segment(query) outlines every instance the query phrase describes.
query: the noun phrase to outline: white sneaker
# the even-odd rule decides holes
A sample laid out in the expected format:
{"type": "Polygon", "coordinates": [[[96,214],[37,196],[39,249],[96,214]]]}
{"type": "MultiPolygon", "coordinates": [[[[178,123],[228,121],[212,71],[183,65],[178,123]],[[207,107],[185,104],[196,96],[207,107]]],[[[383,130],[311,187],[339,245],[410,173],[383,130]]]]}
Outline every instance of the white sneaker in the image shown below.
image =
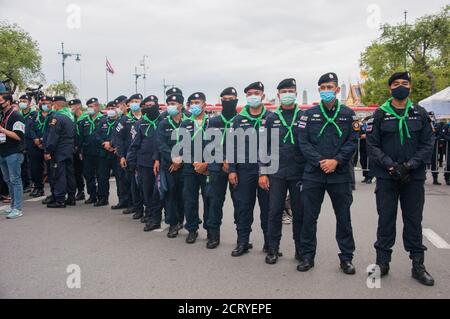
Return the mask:
{"type": "Polygon", "coordinates": [[[11,207],[7,207],[0,210],[0,215],[9,215],[12,211],[11,207]]]}
{"type": "Polygon", "coordinates": [[[23,215],[22,211],[15,209],[13,209],[10,214],[5,218],[10,219],[15,219],[23,216],[23,215]]]}
{"type": "Polygon", "coordinates": [[[282,223],[285,224],[291,224],[291,218],[288,214],[284,213],[283,214],[282,219],[282,223]]]}

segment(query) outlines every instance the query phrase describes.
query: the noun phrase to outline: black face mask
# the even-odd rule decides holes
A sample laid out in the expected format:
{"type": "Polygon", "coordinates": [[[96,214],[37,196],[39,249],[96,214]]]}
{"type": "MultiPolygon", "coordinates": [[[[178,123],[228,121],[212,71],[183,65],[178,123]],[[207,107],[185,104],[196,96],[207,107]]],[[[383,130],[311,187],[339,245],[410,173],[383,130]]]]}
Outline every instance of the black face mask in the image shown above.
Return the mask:
{"type": "Polygon", "coordinates": [[[142,109],[142,113],[148,117],[149,119],[153,121],[154,120],[160,115],[159,110],[159,105],[153,105],[153,106],[142,109]]]}
{"type": "Polygon", "coordinates": [[[226,119],[230,119],[236,115],[236,109],[238,101],[238,99],[234,99],[236,100],[226,101],[222,101],[222,105],[223,109],[222,110],[222,114],[226,119]]]}
{"type": "Polygon", "coordinates": [[[404,86],[399,86],[391,91],[392,97],[393,97],[398,100],[403,100],[407,98],[409,96],[410,92],[410,88],[408,88],[404,86]]]}

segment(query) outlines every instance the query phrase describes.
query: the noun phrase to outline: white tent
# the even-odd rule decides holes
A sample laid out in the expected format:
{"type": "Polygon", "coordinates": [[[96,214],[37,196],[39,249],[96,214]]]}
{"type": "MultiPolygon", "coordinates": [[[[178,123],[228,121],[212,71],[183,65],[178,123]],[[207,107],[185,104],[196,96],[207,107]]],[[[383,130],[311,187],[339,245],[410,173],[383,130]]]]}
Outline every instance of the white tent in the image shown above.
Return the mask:
{"type": "Polygon", "coordinates": [[[423,100],[419,102],[419,105],[425,108],[428,112],[433,111],[437,117],[450,117],[450,87],[449,87],[423,100]]]}

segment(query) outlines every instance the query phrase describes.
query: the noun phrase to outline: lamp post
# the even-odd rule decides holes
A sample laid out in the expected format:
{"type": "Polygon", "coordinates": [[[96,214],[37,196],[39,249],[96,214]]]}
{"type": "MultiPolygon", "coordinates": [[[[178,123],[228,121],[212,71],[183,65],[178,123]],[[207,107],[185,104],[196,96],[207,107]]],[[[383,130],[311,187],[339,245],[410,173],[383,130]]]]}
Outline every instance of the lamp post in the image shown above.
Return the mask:
{"type": "MultiPolygon", "coordinates": [[[[64,42],[62,42],[61,45],[61,52],[57,52],[62,56],[62,71],[63,87],[65,87],[65,60],[69,57],[75,56],[75,61],[80,62],[80,60],[81,54],[77,53],[70,53],[64,52],[64,42]]],[[[63,95],[65,96],[65,91],[63,91],[63,95]]]]}

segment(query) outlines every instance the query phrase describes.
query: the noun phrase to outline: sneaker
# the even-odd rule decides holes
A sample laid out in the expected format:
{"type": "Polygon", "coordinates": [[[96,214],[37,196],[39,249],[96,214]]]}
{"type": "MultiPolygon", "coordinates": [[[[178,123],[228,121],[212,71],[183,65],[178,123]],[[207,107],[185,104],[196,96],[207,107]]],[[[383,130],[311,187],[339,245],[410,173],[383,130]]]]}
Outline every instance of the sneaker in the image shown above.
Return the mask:
{"type": "Polygon", "coordinates": [[[0,215],[8,215],[10,214],[12,210],[11,207],[7,207],[0,210],[0,215]]]}
{"type": "Polygon", "coordinates": [[[23,215],[22,211],[15,209],[13,209],[9,215],[7,215],[6,219],[15,219],[23,216],[23,215]]]}
{"type": "Polygon", "coordinates": [[[282,218],[282,223],[285,224],[291,224],[291,218],[288,214],[284,212],[282,218]]]}

